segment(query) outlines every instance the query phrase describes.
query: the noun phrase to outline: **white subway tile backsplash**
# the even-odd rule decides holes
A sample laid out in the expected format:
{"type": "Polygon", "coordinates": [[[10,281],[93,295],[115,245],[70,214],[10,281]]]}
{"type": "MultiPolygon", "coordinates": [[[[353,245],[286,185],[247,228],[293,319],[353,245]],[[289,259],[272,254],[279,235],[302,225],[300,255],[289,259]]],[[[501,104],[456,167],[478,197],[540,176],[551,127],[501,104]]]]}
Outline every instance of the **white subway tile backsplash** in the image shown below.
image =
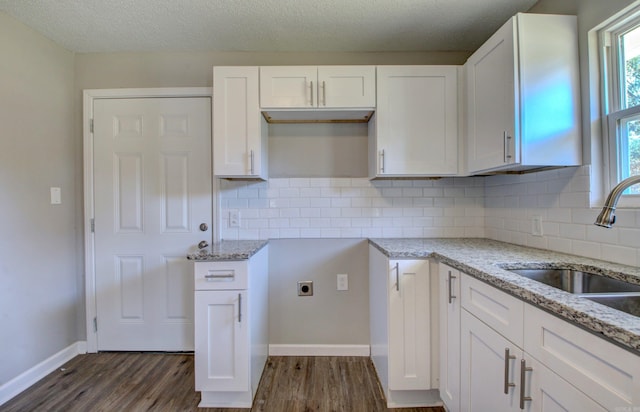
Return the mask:
{"type": "Polygon", "coordinates": [[[602,256],[606,257],[607,260],[614,261],[620,263],[629,265],[636,266],[638,262],[637,259],[637,249],[635,248],[616,245],[603,244],[601,247],[602,252],[602,256]]]}
{"type": "Polygon", "coordinates": [[[640,260],[640,214],[637,210],[618,210],[616,226],[611,229],[598,228],[592,224],[599,210],[590,207],[589,166],[517,175],[500,175],[480,177],[429,179],[377,180],[371,181],[366,178],[275,178],[266,182],[220,181],[221,235],[223,239],[367,237],[485,237],[508,242],[604,259],[627,264],[637,264],[640,260]],[[241,211],[241,228],[228,228],[228,210],[241,211]],[[532,236],[532,218],[536,214],[543,219],[543,236],[532,236]]]}
{"type": "Polygon", "coordinates": [[[600,243],[575,240],[572,243],[572,249],[570,253],[582,256],[586,256],[597,259],[602,259],[602,249],[600,243]]]}

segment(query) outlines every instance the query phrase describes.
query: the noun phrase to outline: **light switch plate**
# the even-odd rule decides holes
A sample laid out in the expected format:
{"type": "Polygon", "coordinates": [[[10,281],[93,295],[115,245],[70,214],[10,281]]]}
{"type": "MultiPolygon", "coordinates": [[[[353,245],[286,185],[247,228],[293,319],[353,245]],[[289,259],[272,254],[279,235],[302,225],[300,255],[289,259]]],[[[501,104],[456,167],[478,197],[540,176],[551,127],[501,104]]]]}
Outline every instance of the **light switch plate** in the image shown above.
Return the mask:
{"type": "Polygon", "coordinates": [[[59,187],[51,187],[50,190],[50,203],[53,204],[61,204],[61,188],[59,187]]]}
{"type": "Polygon", "coordinates": [[[348,290],[348,274],[338,274],[337,277],[337,290],[341,291],[345,291],[348,290]]]}
{"type": "Polygon", "coordinates": [[[543,236],[542,221],[542,217],[539,215],[534,215],[532,218],[532,233],[530,233],[534,236],[543,236]]]}

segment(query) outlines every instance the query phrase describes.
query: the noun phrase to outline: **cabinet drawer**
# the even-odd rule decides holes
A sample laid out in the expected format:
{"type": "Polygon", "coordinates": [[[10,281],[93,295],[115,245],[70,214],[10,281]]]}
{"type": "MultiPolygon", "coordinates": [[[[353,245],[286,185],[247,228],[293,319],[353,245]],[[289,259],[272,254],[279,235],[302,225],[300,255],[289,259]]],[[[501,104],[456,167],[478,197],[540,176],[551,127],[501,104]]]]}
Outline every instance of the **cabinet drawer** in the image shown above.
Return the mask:
{"type": "Polygon", "coordinates": [[[640,405],[640,357],[537,308],[527,304],[525,307],[524,318],[526,325],[524,347],[526,352],[563,378],[570,382],[577,388],[596,400],[608,410],[630,410],[635,406],[640,405]]]}
{"type": "Polygon", "coordinates": [[[461,274],[461,303],[462,307],[512,342],[521,347],[523,344],[523,320],[524,302],[499,290],[492,286],[465,274],[461,274]]]}
{"type": "Polygon", "coordinates": [[[195,290],[239,290],[248,288],[248,261],[226,261],[222,262],[196,262],[194,270],[195,276],[195,290]]]}

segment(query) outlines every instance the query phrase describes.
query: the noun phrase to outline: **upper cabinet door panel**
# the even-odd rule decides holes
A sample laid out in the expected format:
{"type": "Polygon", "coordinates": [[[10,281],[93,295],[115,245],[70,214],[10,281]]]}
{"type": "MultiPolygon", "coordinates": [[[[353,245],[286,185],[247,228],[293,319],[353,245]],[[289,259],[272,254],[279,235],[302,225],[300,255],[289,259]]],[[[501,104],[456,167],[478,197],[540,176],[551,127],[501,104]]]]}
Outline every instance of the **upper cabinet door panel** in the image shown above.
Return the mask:
{"type": "Polygon", "coordinates": [[[382,66],[377,69],[376,145],[378,153],[373,153],[377,157],[370,162],[378,162],[377,176],[431,176],[454,175],[458,172],[458,137],[457,86],[458,68],[454,66],[382,66]]]}
{"type": "Polygon", "coordinates": [[[514,68],[514,35],[513,20],[497,31],[476,53],[470,57],[466,64],[467,73],[468,101],[468,131],[471,136],[468,143],[469,159],[469,167],[470,171],[482,170],[516,161],[514,147],[508,147],[506,140],[508,137],[515,138],[514,120],[515,106],[517,100],[515,94],[515,77],[517,68],[514,68]]]}
{"type": "Polygon", "coordinates": [[[310,108],[317,107],[317,66],[264,66],[260,68],[260,106],[263,108],[310,108]]]}
{"type": "Polygon", "coordinates": [[[318,88],[317,99],[318,107],[323,108],[371,108],[376,106],[375,66],[320,66],[318,69],[318,88]]]}
{"type": "Polygon", "coordinates": [[[262,109],[349,108],[375,108],[375,66],[266,66],[260,68],[260,105],[262,109]]]}
{"type": "Polygon", "coordinates": [[[266,161],[262,160],[264,156],[265,135],[259,108],[258,83],[258,67],[228,67],[214,67],[213,74],[213,135],[214,157],[214,175],[222,177],[266,177],[266,161]]]}
{"type": "Polygon", "coordinates": [[[520,170],[551,166],[576,166],[582,163],[582,142],[580,127],[579,72],[577,21],[575,16],[520,13],[511,19],[471,56],[465,65],[467,76],[467,108],[468,168],[470,173],[500,170],[520,170]]]}

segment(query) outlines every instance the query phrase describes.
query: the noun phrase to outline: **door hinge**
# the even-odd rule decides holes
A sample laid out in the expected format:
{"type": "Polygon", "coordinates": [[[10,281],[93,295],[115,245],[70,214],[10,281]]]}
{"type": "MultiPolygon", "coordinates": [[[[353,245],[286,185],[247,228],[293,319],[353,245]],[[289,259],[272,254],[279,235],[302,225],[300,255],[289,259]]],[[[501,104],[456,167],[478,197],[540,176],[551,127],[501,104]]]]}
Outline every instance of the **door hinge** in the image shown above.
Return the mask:
{"type": "Polygon", "coordinates": [[[94,332],[97,333],[98,330],[97,317],[95,317],[94,316],[93,321],[94,332]]]}
{"type": "Polygon", "coordinates": [[[96,219],[92,218],[90,220],[90,227],[91,233],[94,233],[95,231],[95,220],[96,219]]]}
{"type": "Polygon", "coordinates": [[[91,134],[92,133],[94,133],[94,121],[93,119],[89,119],[89,125],[91,134]]]}

